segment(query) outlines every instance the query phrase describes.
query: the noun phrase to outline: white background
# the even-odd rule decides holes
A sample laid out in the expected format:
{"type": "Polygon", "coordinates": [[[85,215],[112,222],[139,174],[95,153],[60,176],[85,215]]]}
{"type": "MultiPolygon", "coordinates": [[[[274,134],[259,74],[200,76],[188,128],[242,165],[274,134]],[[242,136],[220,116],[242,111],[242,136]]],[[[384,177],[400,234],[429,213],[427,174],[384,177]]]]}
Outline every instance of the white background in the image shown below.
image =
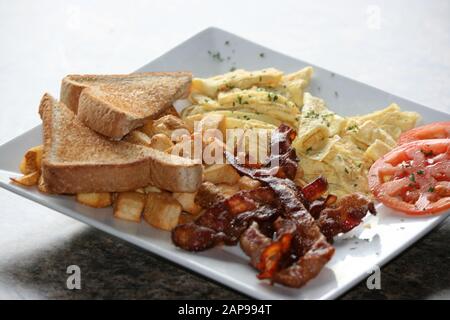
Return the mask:
{"type": "Polygon", "coordinates": [[[278,0],[168,1],[45,1],[0,0],[0,113],[0,144],[39,123],[37,108],[40,98],[45,91],[58,95],[61,77],[69,73],[121,73],[131,72],[162,54],[187,38],[209,26],[219,27],[279,51],[378,87],[384,90],[434,108],[450,112],[450,0],[385,1],[282,1],[278,0]]]}
{"type": "MultiPolygon", "coordinates": [[[[128,73],[147,63],[196,33],[210,26],[219,27],[276,50],[331,70],[433,108],[450,112],[450,0],[385,1],[264,1],[260,0],[190,1],[46,1],[0,0],[0,145],[41,122],[36,111],[40,98],[45,91],[58,96],[61,77],[69,73],[128,73]]],[[[26,257],[28,250],[35,250],[36,246],[50,250],[57,241],[70,238],[70,234],[85,226],[53,211],[24,200],[2,189],[0,193],[1,213],[0,222],[0,243],[4,257],[12,258],[17,251],[26,257]],[[43,226],[56,231],[50,233],[38,228],[36,221],[26,219],[32,215],[41,217],[43,226]]],[[[40,293],[20,288],[18,296],[39,297],[40,293]]],[[[8,291],[8,297],[14,297],[10,290],[0,288],[0,297],[8,291]]]]}

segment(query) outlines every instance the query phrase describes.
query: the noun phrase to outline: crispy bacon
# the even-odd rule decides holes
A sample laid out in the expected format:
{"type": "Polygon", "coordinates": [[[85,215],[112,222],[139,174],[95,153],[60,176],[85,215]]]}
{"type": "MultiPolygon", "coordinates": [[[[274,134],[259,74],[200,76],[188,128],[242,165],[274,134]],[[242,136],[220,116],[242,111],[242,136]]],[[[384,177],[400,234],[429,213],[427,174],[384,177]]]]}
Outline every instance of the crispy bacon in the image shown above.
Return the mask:
{"type": "MultiPolygon", "coordinates": [[[[306,201],[302,193],[292,180],[295,175],[297,167],[297,159],[294,150],[290,147],[291,142],[288,128],[281,128],[281,133],[275,133],[274,141],[279,144],[279,149],[282,153],[279,157],[279,166],[275,169],[268,167],[274,162],[267,162],[262,169],[253,169],[244,167],[238,164],[234,156],[225,151],[228,162],[237,170],[243,174],[260,181],[274,191],[282,220],[276,224],[276,239],[263,249],[259,261],[255,267],[260,271],[259,278],[266,279],[294,287],[299,287],[318,274],[325,264],[333,256],[334,248],[329,244],[305,206],[306,201]],[[301,278],[294,279],[284,276],[276,276],[282,270],[283,260],[292,260],[295,265],[303,267],[307,272],[298,271],[297,274],[302,274],[301,278]],[[285,135],[285,141],[277,141],[281,135],[285,135]],[[295,167],[290,166],[295,162],[295,167]],[[321,247],[320,251],[315,249],[321,247]],[[300,265],[296,263],[301,261],[300,265]]],[[[306,189],[306,194],[314,199],[319,192],[319,185],[327,184],[325,180],[319,180],[306,189]]]]}
{"type": "Polygon", "coordinates": [[[186,250],[195,251],[205,250],[219,244],[234,245],[239,241],[242,250],[250,257],[252,265],[260,271],[258,278],[292,287],[300,287],[318,274],[334,253],[334,249],[330,243],[335,235],[350,230],[360,223],[368,210],[374,214],[373,204],[362,195],[354,195],[342,198],[339,202],[334,195],[323,196],[327,189],[327,181],[321,176],[303,188],[298,188],[292,180],[296,174],[298,159],[290,144],[295,137],[295,131],[283,125],[272,134],[272,151],[278,143],[279,156],[273,155],[266,163],[251,166],[238,164],[236,159],[232,154],[224,152],[228,162],[241,173],[261,182],[264,186],[253,190],[242,191],[226,199],[215,199],[215,204],[209,207],[196,221],[177,226],[171,233],[174,244],[186,250]]]}
{"type": "Polygon", "coordinates": [[[322,232],[327,238],[331,242],[333,237],[339,234],[348,232],[360,224],[362,219],[365,217],[368,211],[375,216],[376,212],[373,202],[363,195],[362,194],[354,193],[343,197],[338,201],[334,207],[330,207],[324,208],[321,212],[317,222],[322,232]]]}
{"type": "Polygon", "coordinates": [[[313,181],[302,188],[301,191],[304,197],[307,201],[312,202],[318,199],[326,192],[328,188],[328,183],[327,181],[324,177],[320,176],[313,181]]]}
{"type": "Polygon", "coordinates": [[[312,201],[309,205],[309,211],[312,216],[317,220],[320,216],[321,212],[326,208],[331,206],[337,201],[337,197],[334,195],[329,194],[326,198],[322,197],[316,200],[312,201]]]}
{"type": "Polygon", "coordinates": [[[282,179],[275,177],[255,177],[253,174],[252,178],[256,178],[270,187],[276,195],[278,200],[278,204],[281,209],[282,222],[277,229],[277,238],[268,246],[263,251],[259,262],[256,267],[260,270],[259,277],[293,287],[300,287],[319,273],[323,267],[331,258],[334,252],[334,248],[327,242],[325,237],[321,232],[313,217],[308,212],[301,200],[302,196],[294,183],[288,179],[282,179]],[[296,271],[297,276],[302,275],[301,278],[292,278],[285,276],[276,275],[283,270],[281,267],[285,259],[293,260],[294,264],[302,267],[305,271],[299,270],[296,271]],[[320,252],[316,248],[321,248],[320,252]]]}
{"type": "Polygon", "coordinates": [[[278,214],[277,210],[272,204],[274,201],[274,194],[270,189],[261,187],[253,190],[246,191],[242,191],[219,203],[208,209],[193,222],[186,224],[177,226],[172,232],[172,239],[174,244],[188,251],[202,251],[222,243],[229,245],[235,245],[238,241],[242,233],[247,229],[251,222],[256,221],[263,224],[267,222],[275,219],[278,214]]]}
{"type": "Polygon", "coordinates": [[[259,226],[257,222],[252,222],[249,228],[248,227],[240,238],[240,246],[246,255],[250,257],[251,261],[250,262],[252,266],[257,267],[261,259],[261,255],[266,248],[272,243],[272,239],[267,236],[261,231],[259,226]]]}
{"type": "Polygon", "coordinates": [[[172,240],[174,244],[183,249],[189,251],[203,251],[213,247],[219,244],[224,242],[225,235],[210,228],[199,225],[194,222],[189,222],[189,223],[178,225],[172,233],[172,240]]]}

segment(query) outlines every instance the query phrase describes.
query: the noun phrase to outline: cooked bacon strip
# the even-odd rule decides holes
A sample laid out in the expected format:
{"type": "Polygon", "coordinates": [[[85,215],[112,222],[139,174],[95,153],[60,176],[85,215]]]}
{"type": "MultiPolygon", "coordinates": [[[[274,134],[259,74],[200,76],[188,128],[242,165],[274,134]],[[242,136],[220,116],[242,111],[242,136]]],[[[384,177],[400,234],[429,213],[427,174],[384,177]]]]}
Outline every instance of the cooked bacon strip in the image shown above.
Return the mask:
{"type": "Polygon", "coordinates": [[[290,287],[298,288],[306,284],[310,280],[316,277],[323,267],[331,258],[334,253],[334,248],[327,242],[323,236],[310,246],[308,251],[293,264],[286,268],[285,268],[274,274],[272,281],[283,284],[290,287]]]}
{"type": "Polygon", "coordinates": [[[241,248],[251,259],[251,264],[256,268],[261,271],[257,278],[264,279],[269,279],[273,282],[279,283],[291,287],[301,287],[310,280],[318,275],[323,267],[331,258],[334,253],[334,248],[328,243],[323,235],[320,235],[318,240],[309,245],[307,239],[300,237],[298,233],[290,228],[298,226],[293,220],[280,218],[275,222],[281,233],[278,241],[274,241],[261,232],[255,221],[242,235],[240,241],[241,248]],[[280,230],[281,228],[285,228],[284,232],[280,230]]]}
{"type": "Polygon", "coordinates": [[[349,197],[336,203],[336,196],[322,197],[327,188],[326,180],[320,177],[302,189],[298,188],[292,180],[296,173],[298,160],[294,151],[290,146],[296,132],[283,124],[272,136],[272,147],[278,142],[280,152],[280,156],[274,156],[263,165],[244,166],[237,164],[235,157],[226,151],[225,155],[229,162],[241,173],[262,182],[267,186],[248,191],[242,191],[225,200],[220,199],[194,222],[178,226],[172,232],[173,243],[186,250],[195,251],[204,250],[220,244],[234,245],[239,239],[241,248],[251,259],[251,264],[260,271],[259,278],[265,279],[292,287],[300,287],[318,274],[334,253],[334,249],[327,240],[331,241],[333,236],[341,232],[345,232],[357,226],[368,210],[373,211],[373,204],[361,196],[349,197]],[[274,160],[278,161],[277,167],[272,167],[274,160]]]}
{"type": "Polygon", "coordinates": [[[234,156],[227,152],[225,154],[228,161],[234,168],[243,174],[260,181],[270,187],[276,195],[278,206],[282,209],[281,214],[290,226],[281,232],[277,232],[277,239],[261,251],[260,260],[256,266],[260,271],[259,278],[265,278],[292,287],[299,287],[317,275],[332,256],[335,249],[327,242],[325,237],[321,232],[313,217],[309,213],[304,204],[304,197],[292,180],[278,177],[281,171],[283,178],[287,173],[295,175],[296,165],[294,170],[284,170],[283,164],[290,163],[286,160],[297,161],[291,153],[290,142],[285,141],[279,149],[286,152],[279,157],[284,160],[277,169],[275,176],[268,174],[269,172],[273,174],[274,170],[267,167],[271,163],[267,163],[265,168],[255,169],[246,168],[238,164],[234,156]],[[296,278],[285,276],[277,276],[281,269],[283,258],[293,255],[297,254],[297,267],[306,270],[296,270],[296,278]],[[296,252],[292,252],[291,246],[295,236],[296,252]],[[320,252],[316,248],[321,248],[320,252]]]}
{"type": "Polygon", "coordinates": [[[286,271],[271,267],[277,271],[272,273],[272,281],[293,287],[299,287],[303,285],[308,281],[318,275],[322,268],[331,258],[334,253],[334,248],[327,242],[325,237],[321,232],[313,217],[309,213],[304,206],[302,202],[295,184],[290,180],[271,177],[264,179],[277,195],[280,200],[280,205],[284,210],[283,215],[291,226],[288,230],[295,235],[295,252],[290,252],[289,256],[295,255],[298,260],[294,263],[295,269],[295,276],[291,277],[285,275],[286,271]],[[290,231],[295,226],[295,231],[290,231]],[[319,252],[317,248],[321,249],[319,252]]]}
{"type": "Polygon", "coordinates": [[[222,243],[229,245],[235,245],[238,241],[242,233],[247,229],[251,222],[256,221],[260,223],[271,222],[278,216],[278,212],[276,208],[271,205],[274,203],[274,194],[270,188],[258,188],[257,189],[246,191],[242,191],[223,201],[218,203],[206,211],[194,222],[177,226],[172,232],[172,239],[174,244],[188,251],[200,251],[205,250],[222,243]]]}
{"type": "Polygon", "coordinates": [[[336,203],[335,207],[328,207],[321,211],[320,216],[317,222],[322,232],[327,238],[331,242],[333,237],[339,234],[348,232],[360,224],[362,219],[365,217],[368,211],[375,216],[376,211],[372,201],[362,194],[354,193],[343,197],[336,203]]]}
{"type": "Polygon", "coordinates": [[[258,223],[252,222],[249,228],[247,228],[240,238],[240,246],[246,255],[250,257],[251,261],[251,265],[256,268],[259,263],[261,259],[261,255],[266,248],[272,243],[272,238],[270,238],[261,232],[258,223]]]}
{"type": "Polygon", "coordinates": [[[224,242],[225,238],[225,234],[216,231],[207,227],[204,227],[194,223],[195,222],[192,222],[180,225],[179,225],[173,230],[176,232],[172,232],[172,240],[174,244],[183,249],[189,251],[203,251],[218,245],[219,244],[224,242]]]}
{"type": "Polygon", "coordinates": [[[302,188],[301,191],[304,197],[307,201],[312,202],[318,199],[327,191],[328,187],[328,183],[326,179],[324,177],[320,176],[313,181],[302,188]]]}
{"type": "Polygon", "coordinates": [[[215,204],[224,200],[225,200],[225,198],[218,187],[212,183],[207,181],[204,181],[200,186],[195,197],[194,202],[200,206],[204,208],[208,208],[213,206],[215,204]]]}
{"type": "Polygon", "coordinates": [[[334,195],[329,195],[325,198],[322,197],[318,199],[311,202],[309,206],[309,211],[312,216],[317,220],[320,216],[321,212],[326,208],[331,206],[337,201],[337,197],[334,195]]]}
{"type": "Polygon", "coordinates": [[[294,223],[290,223],[290,220],[286,220],[279,217],[274,223],[276,234],[276,239],[262,251],[260,259],[256,265],[256,268],[261,272],[258,276],[259,279],[268,279],[272,280],[274,274],[279,270],[286,260],[286,259],[290,257],[292,253],[292,242],[296,233],[296,227],[294,223]],[[281,223],[280,221],[285,221],[289,223],[281,223]]]}

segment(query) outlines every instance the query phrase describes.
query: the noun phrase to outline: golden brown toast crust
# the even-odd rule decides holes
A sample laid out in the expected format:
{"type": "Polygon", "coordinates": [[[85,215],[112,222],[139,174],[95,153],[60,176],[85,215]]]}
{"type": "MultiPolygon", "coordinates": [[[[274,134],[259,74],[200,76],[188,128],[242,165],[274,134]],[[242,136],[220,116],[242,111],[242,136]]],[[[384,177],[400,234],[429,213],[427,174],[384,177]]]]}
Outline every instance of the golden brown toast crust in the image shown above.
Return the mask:
{"type": "Polygon", "coordinates": [[[39,110],[43,121],[44,153],[42,165],[42,173],[46,188],[52,193],[115,192],[119,192],[132,190],[149,185],[154,185],[165,190],[180,192],[195,192],[201,183],[202,177],[202,165],[187,159],[172,156],[147,147],[132,144],[122,141],[115,142],[106,139],[83,125],[68,108],[54,99],[46,93],[42,98],[39,110]]]}
{"type": "Polygon", "coordinates": [[[127,75],[69,75],[62,80],[61,89],[61,101],[77,114],[78,118],[89,127],[97,132],[114,139],[120,139],[132,130],[145,124],[148,120],[157,118],[172,106],[173,102],[188,95],[193,74],[186,72],[149,72],[147,73],[138,73],[127,75]]]}

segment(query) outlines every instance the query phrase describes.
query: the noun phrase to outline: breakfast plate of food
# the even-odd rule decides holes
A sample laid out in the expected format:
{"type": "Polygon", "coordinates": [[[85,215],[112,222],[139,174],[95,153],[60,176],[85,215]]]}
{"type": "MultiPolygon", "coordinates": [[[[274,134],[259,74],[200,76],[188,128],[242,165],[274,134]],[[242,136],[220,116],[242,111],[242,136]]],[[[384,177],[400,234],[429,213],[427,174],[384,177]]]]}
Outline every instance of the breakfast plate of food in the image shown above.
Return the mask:
{"type": "Polygon", "coordinates": [[[122,239],[249,296],[261,299],[331,299],[337,297],[389,261],[447,218],[450,208],[450,115],[420,105],[272,50],[216,28],[208,28],[135,72],[124,75],[69,75],[63,78],[58,99],[46,92],[35,105],[43,124],[0,146],[0,185],[13,192],[122,239]]]}

